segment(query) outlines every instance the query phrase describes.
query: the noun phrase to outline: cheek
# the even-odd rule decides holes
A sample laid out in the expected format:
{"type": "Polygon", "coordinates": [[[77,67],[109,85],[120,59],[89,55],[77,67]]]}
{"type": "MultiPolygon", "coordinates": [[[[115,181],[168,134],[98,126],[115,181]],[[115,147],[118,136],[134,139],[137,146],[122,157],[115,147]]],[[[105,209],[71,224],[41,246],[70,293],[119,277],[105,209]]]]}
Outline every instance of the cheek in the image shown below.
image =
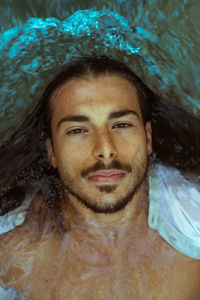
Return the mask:
{"type": "Polygon", "coordinates": [[[147,159],[148,155],[147,149],[146,136],[143,136],[141,139],[141,135],[139,139],[134,138],[130,139],[120,145],[120,150],[119,155],[120,153],[122,154],[118,156],[125,158],[123,160],[133,164],[133,165],[138,162],[139,163],[143,164],[147,159]]]}
{"type": "Polygon", "coordinates": [[[143,134],[139,136],[135,135],[130,137],[128,137],[119,143],[118,143],[121,153],[131,153],[135,155],[136,154],[142,152],[142,153],[147,152],[147,144],[146,135],[143,134]]]}
{"type": "Polygon", "coordinates": [[[79,175],[83,168],[87,166],[89,159],[89,150],[87,147],[83,147],[79,146],[78,148],[75,143],[71,145],[63,145],[57,146],[57,149],[55,149],[55,153],[57,164],[58,171],[59,171],[61,175],[65,176],[65,174],[68,174],[73,177],[79,175]]]}

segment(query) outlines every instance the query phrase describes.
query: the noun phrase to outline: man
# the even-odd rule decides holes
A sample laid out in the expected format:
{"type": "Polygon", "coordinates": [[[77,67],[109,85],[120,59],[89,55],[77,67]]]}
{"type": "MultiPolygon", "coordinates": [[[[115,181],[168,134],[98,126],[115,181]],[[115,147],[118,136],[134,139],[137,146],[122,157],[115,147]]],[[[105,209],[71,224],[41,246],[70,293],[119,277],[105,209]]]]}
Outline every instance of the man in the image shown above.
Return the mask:
{"type": "MultiPolygon", "coordinates": [[[[30,206],[23,224],[1,236],[1,280],[3,289],[14,288],[20,296],[29,299],[163,299],[185,300],[197,299],[200,286],[199,236],[192,231],[199,220],[190,219],[190,227],[183,228],[187,219],[183,212],[186,200],[193,205],[193,209],[189,205],[188,215],[193,217],[199,207],[199,195],[191,197],[189,184],[178,171],[162,166],[151,167],[149,173],[153,179],[148,180],[149,157],[152,153],[152,138],[150,116],[148,109],[148,90],[134,73],[121,63],[106,57],[81,59],[69,66],[51,82],[44,93],[39,106],[44,114],[47,138],[46,142],[49,161],[52,167],[56,169],[63,184],[64,194],[62,199],[54,199],[46,203],[41,192],[37,193],[30,206]],[[175,178],[185,183],[185,196],[180,198],[180,190],[170,198],[166,193],[165,186],[167,181],[173,193],[175,178]],[[51,211],[59,220],[60,226],[55,226],[51,211]],[[159,178],[164,177],[162,190],[159,189],[159,178]],[[166,204],[170,204],[166,211],[166,204]]],[[[192,186],[196,194],[199,190],[192,186]]]]}

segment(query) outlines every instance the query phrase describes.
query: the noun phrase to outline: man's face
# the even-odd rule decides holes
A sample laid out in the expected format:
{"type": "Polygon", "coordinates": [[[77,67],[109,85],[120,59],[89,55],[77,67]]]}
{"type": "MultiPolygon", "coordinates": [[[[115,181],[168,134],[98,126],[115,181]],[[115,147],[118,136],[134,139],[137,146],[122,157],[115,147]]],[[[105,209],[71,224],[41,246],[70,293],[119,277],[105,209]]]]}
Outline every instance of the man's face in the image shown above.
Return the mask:
{"type": "Polygon", "coordinates": [[[151,139],[151,127],[148,121],[144,127],[136,90],[130,82],[117,76],[102,76],[97,78],[73,79],[57,89],[52,96],[51,102],[53,111],[52,116],[52,141],[47,140],[47,147],[50,162],[52,166],[57,168],[61,179],[68,191],[78,199],[83,204],[96,212],[103,213],[112,213],[123,209],[132,198],[133,200],[135,192],[141,187],[141,184],[146,176],[148,161],[148,155],[152,152],[151,139]]]}

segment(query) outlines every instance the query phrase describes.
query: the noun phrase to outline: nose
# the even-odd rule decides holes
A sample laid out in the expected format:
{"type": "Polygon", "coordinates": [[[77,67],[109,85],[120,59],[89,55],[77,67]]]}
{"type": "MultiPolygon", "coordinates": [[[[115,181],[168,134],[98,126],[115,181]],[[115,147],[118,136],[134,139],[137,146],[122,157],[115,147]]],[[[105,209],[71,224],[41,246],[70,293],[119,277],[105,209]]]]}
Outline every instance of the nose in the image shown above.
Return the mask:
{"type": "Polygon", "coordinates": [[[96,159],[101,160],[103,160],[107,161],[115,159],[117,155],[117,150],[113,142],[112,138],[109,133],[108,130],[104,130],[106,131],[96,133],[95,138],[95,145],[93,151],[93,155],[96,159]]]}

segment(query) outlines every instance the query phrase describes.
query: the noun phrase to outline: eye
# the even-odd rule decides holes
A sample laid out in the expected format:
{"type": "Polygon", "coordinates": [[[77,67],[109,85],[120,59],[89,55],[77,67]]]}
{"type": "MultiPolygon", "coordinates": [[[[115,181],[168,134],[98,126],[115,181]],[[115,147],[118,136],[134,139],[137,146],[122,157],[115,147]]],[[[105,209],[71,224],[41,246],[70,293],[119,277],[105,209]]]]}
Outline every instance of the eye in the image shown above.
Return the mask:
{"type": "Polygon", "coordinates": [[[127,128],[133,126],[132,124],[126,123],[119,123],[115,125],[114,128],[127,128]]]}
{"type": "Polygon", "coordinates": [[[83,133],[87,131],[85,129],[77,128],[72,130],[68,132],[67,131],[67,135],[73,135],[83,133]]]}

